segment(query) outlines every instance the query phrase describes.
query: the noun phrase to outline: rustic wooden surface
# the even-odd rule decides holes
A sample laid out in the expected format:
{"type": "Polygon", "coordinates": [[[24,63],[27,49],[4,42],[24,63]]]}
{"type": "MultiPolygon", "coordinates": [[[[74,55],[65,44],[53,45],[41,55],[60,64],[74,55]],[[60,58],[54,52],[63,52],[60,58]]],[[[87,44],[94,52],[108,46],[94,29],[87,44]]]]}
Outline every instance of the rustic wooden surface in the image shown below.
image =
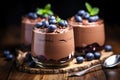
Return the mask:
{"type": "MultiPolygon", "coordinates": [[[[68,77],[67,74],[33,74],[21,72],[16,69],[15,64],[13,61],[6,61],[3,55],[2,54],[2,50],[6,49],[6,48],[11,50],[13,53],[14,55],[14,49],[18,47],[15,45],[19,44],[19,37],[20,27],[18,26],[11,26],[7,28],[6,31],[0,30],[0,38],[1,36],[0,41],[0,80],[120,80],[120,65],[117,66],[113,68],[111,68],[105,69],[107,68],[97,69],[98,70],[95,69],[92,71],[80,77],[68,77]]],[[[106,44],[109,44],[113,46],[113,52],[116,54],[120,54],[120,26],[118,25],[106,25],[106,44]],[[108,27],[111,26],[113,27],[108,27]]]]}
{"type": "Polygon", "coordinates": [[[53,74],[64,73],[81,71],[88,68],[98,64],[100,64],[108,57],[114,54],[113,53],[112,51],[107,52],[104,50],[101,51],[101,55],[100,59],[95,59],[91,61],[84,61],[83,63],[79,64],[78,65],[75,58],[70,62],[68,66],[62,68],[54,69],[56,68],[51,69],[47,68],[43,68],[37,67],[37,66],[33,68],[28,66],[28,64],[26,64],[25,60],[24,62],[24,57],[21,56],[19,59],[18,57],[20,54],[24,54],[24,56],[27,52],[28,51],[24,52],[20,50],[18,50],[16,54],[18,54],[17,58],[16,58],[15,62],[16,60],[16,65],[18,66],[16,66],[18,70],[23,72],[35,74],[35,73],[38,74],[42,74],[40,73],[44,74],[43,73],[47,74],[51,74],[52,73],[53,74]]]}

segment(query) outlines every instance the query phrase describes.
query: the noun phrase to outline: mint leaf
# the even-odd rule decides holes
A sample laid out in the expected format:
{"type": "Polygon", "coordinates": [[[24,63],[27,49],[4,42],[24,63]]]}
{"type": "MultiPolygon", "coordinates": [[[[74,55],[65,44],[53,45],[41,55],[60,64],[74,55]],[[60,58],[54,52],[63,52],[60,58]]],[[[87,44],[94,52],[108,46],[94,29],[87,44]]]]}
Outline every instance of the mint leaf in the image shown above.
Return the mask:
{"type": "Polygon", "coordinates": [[[99,12],[99,8],[97,7],[93,7],[87,2],[86,1],[85,5],[90,15],[90,16],[97,15],[99,12]]]}
{"type": "Polygon", "coordinates": [[[58,15],[56,18],[57,23],[58,22],[62,20],[61,19],[58,15]]]}
{"type": "Polygon", "coordinates": [[[42,15],[44,11],[43,9],[39,8],[38,10],[37,8],[37,13],[38,15],[42,15]]]}
{"type": "Polygon", "coordinates": [[[49,11],[48,9],[47,14],[51,15],[55,14],[50,10],[49,11]]]}
{"type": "Polygon", "coordinates": [[[86,1],[85,5],[89,13],[90,12],[92,11],[92,6],[87,2],[86,1]]]}
{"type": "Polygon", "coordinates": [[[39,15],[54,15],[53,11],[51,9],[51,4],[47,4],[47,6],[46,4],[44,8],[38,8],[36,13],[39,15]]]}
{"type": "Polygon", "coordinates": [[[51,4],[47,4],[47,6],[46,4],[44,9],[50,10],[51,8],[51,4]]]}
{"type": "Polygon", "coordinates": [[[99,8],[95,7],[91,10],[91,11],[90,15],[93,16],[93,15],[97,15],[99,12],[99,8]]]}

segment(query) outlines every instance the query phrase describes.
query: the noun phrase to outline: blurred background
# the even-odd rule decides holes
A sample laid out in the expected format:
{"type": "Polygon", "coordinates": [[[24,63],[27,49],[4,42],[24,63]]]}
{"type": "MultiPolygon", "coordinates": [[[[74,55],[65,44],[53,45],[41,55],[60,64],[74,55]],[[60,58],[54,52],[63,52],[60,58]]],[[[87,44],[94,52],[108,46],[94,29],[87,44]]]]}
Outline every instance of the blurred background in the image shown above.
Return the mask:
{"type": "Polygon", "coordinates": [[[120,16],[119,5],[119,1],[117,0],[13,0],[15,1],[10,0],[9,2],[6,2],[6,0],[0,3],[2,5],[6,5],[6,6],[2,7],[4,6],[0,7],[2,8],[2,19],[3,17],[2,22],[3,26],[1,27],[4,27],[13,24],[19,25],[21,22],[21,16],[22,16],[28,13],[28,12],[32,12],[36,10],[37,7],[42,8],[48,3],[50,3],[52,5],[52,9],[54,13],[60,16],[61,18],[66,19],[74,15],[78,10],[82,9],[86,9],[84,4],[85,2],[89,2],[92,6],[97,7],[101,8],[100,9],[100,11],[99,16],[105,20],[105,23],[112,24],[120,24],[120,16]]]}

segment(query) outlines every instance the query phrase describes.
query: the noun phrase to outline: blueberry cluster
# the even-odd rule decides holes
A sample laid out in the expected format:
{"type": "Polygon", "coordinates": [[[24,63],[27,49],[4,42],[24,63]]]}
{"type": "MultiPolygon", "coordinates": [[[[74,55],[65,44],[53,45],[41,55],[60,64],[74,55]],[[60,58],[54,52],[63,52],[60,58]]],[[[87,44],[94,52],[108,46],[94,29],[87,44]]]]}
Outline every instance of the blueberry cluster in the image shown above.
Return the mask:
{"type": "Polygon", "coordinates": [[[12,53],[8,50],[4,50],[3,53],[3,54],[6,58],[8,61],[12,60],[14,57],[12,53]]]}
{"type": "Polygon", "coordinates": [[[56,27],[59,26],[64,28],[68,26],[68,22],[65,20],[56,20],[58,19],[54,16],[50,16],[49,15],[48,20],[46,20],[39,22],[36,23],[36,27],[39,28],[48,28],[48,30],[52,32],[53,31],[58,28],[56,27]]]}
{"type": "Polygon", "coordinates": [[[48,16],[44,15],[38,15],[37,13],[33,12],[29,12],[27,15],[28,18],[33,19],[37,19],[38,17],[42,18],[46,18],[51,15],[46,15],[48,16]]]}
{"type": "MultiPolygon", "coordinates": [[[[85,60],[90,61],[94,59],[98,59],[102,56],[101,55],[100,51],[89,51],[88,53],[87,51],[84,57],[82,56],[77,56],[76,59],[77,63],[81,63],[85,60]]],[[[106,45],[105,44],[104,49],[106,52],[112,51],[112,46],[110,45],[106,45]]],[[[90,45],[89,44],[89,46],[90,46],[90,45]]]]}
{"type": "Polygon", "coordinates": [[[94,22],[98,20],[99,18],[99,16],[98,15],[90,16],[90,15],[87,11],[83,10],[79,10],[75,16],[74,15],[76,22],[82,22],[83,19],[85,19],[89,21],[90,22],[94,22]]]}

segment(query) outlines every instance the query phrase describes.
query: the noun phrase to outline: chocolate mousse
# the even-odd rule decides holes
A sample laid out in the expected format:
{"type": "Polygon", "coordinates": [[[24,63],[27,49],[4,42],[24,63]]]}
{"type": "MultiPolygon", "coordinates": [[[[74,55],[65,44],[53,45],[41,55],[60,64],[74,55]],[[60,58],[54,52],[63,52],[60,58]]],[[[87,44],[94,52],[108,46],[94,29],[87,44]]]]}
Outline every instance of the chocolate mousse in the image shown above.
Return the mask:
{"type": "Polygon", "coordinates": [[[105,39],[104,26],[103,20],[99,20],[96,22],[92,22],[90,23],[86,20],[85,19],[82,23],[74,22],[74,20],[72,20],[73,18],[70,20],[73,22],[69,23],[73,26],[74,30],[75,44],[76,47],[84,47],[88,45],[93,43],[97,43],[101,46],[105,45],[104,44],[105,39]]]}
{"type": "MultiPolygon", "coordinates": [[[[104,27],[104,23],[103,19],[99,18],[98,14],[97,16],[97,11],[96,14],[92,14],[93,12],[91,13],[84,10],[79,10],[77,14],[74,15],[76,16],[72,16],[69,20],[69,24],[73,27],[74,31],[75,47],[77,52],[78,50],[78,53],[82,49],[88,46],[89,45],[96,44],[100,46],[101,47],[104,45],[105,41],[105,36],[104,27]]],[[[90,4],[86,3],[87,5],[86,5],[88,8],[87,4],[88,5],[90,6],[90,4]]],[[[97,10],[98,12],[99,10],[96,6],[97,10]]]]}
{"type": "Polygon", "coordinates": [[[73,28],[69,25],[68,24],[66,20],[62,20],[58,21],[52,18],[50,19],[48,19],[48,21],[39,22],[36,25],[33,30],[32,45],[32,57],[34,61],[39,65],[37,66],[44,67],[55,67],[53,68],[57,67],[61,67],[69,65],[69,62],[73,59],[74,53],[74,41],[73,28]],[[43,24],[46,23],[48,24],[43,24]],[[43,26],[46,25],[48,26],[43,26]]]}
{"type": "Polygon", "coordinates": [[[31,49],[32,35],[32,31],[33,27],[36,23],[44,20],[48,18],[48,16],[53,15],[53,12],[49,9],[51,9],[51,5],[50,4],[46,4],[45,7],[46,8],[39,8],[41,9],[38,8],[36,12],[31,12],[22,17],[21,28],[21,40],[22,48],[24,48],[24,50],[30,50],[31,49]],[[46,10],[46,12],[42,12],[45,10],[46,10]],[[52,13],[47,13],[50,12],[52,13]]]}
{"type": "Polygon", "coordinates": [[[33,27],[38,21],[42,21],[43,19],[39,17],[33,18],[35,19],[28,17],[30,16],[25,16],[22,18],[21,31],[21,42],[24,47],[29,50],[30,50],[31,46],[32,36],[32,31],[33,27]]]}

